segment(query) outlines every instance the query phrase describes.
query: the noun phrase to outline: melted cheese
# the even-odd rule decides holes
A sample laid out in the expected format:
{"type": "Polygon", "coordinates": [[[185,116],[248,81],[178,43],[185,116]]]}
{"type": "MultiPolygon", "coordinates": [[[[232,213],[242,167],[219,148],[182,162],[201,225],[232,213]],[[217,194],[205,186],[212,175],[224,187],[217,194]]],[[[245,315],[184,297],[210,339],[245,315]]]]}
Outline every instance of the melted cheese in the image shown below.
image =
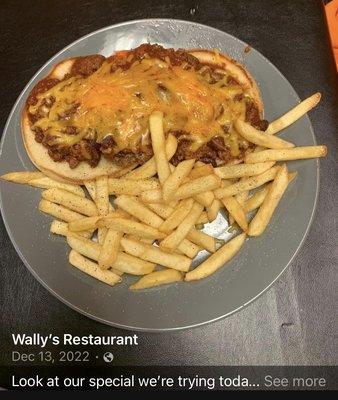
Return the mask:
{"type": "Polygon", "coordinates": [[[244,93],[240,85],[227,85],[226,76],[215,84],[210,84],[204,75],[193,70],[188,70],[154,59],[146,59],[134,63],[127,71],[119,69],[111,74],[109,63],[105,62],[98,71],[86,78],[73,77],[61,82],[46,92],[38,96],[38,103],[28,109],[33,115],[41,108],[43,99],[53,97],[55,101],[44,117],[39,119],[35,125],[40,127],[50,135],[55,137],[55,143],[65,146],[73,145],[85,137],[94,137],[97,142],[101,142],[107,135],[112,135],[119,149],[136,149],[142,137],[148,134],[149,129],[148,122],[149,116],[155,109],[164,112],[164,131],[175,131],[180,130],[188,132],[194,150],[211,139],[215,135],[222,135],[230,145],[234,140],[234,134],[225,134],[222,125],[231,126],[233,120],[238,118],[245,119],[245,105],[243,101],[234,101],[234,96],[244,93]],[[70,136],[64,132],[67,125],[76,127],[78,134],[70,136]],[[77,109],[66,118],[62,118],[75,103],[77,109]]]}

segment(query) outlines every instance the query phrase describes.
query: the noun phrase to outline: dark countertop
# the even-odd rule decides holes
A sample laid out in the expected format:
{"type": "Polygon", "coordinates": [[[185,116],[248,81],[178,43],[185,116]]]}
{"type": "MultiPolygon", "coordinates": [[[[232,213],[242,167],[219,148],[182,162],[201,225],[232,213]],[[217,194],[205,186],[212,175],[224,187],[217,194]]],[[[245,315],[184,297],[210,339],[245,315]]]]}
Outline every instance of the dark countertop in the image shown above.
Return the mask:
{"type": "MultiPolygon", "coordinates": [[[[116,348],[115,357],[117,364],[132,365],[333,365],[338,361],[335,334],[337,262],[337,230],[335,219],[337,212],[336,194],[338,181],[336,172],[337,140],[337,86],[336,75],[330,50],[321,1],[296,0],[212,0],[212,7],[208,1],[173,1],[71,0],[57,1],[39,0],[23,2],[4,0],[1,5],[0,23],[1,31],[2,60],[0,64],[1,96],[0,120],[2,128],[12,106],[26,83],[41,65],[62,48],[76,39],[96,29],[126,20],[153,17],[171,17],[199,22],[221,29],[249,43],[275,64],[291,83],[302,99],[317,90],[323,93],[322,103],[310,115],[318,142],[328,144],[329,156],[321,162],[321,186],[317,211],[307,240],[292,264],[272,288],[244,310],[216,323],[186,331],[158,334],[139,333],[139,346],[127,349],[116,348]]],[[[67,307],[46,291],[26,269],[13,248],[1,220],[0,225],[0,290],[2,359],[11,348],[10,333],[15,332],[33,332],[61,334],[67,332],[75,334],[122,335],[128,333],[88,319],[67,307]]]]}

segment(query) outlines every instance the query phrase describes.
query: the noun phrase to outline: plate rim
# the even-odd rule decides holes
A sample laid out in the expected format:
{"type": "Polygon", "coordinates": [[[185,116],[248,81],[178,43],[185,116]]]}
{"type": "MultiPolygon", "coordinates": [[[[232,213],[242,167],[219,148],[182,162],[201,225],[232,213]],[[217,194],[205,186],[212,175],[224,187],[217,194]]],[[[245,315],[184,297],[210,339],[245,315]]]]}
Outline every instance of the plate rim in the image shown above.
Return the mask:
{"type": "MultiPolygon", "coordinates": [[[[109,326],[130,331],[147,332],[157,333],[179,331],[200,327],[219,321],[228,317],[236,313],[251,304],[272,287],[291,264],[301,249],[308,235],[314,219],[318,204],[318,200],[320,185],[320,162],[316,158],[316,188],[314,201],[310,217],[307,224],[304,234],[293,254],[288,262],[276,277],[266,287],[245,303],[227,313],[212,319],[194,324],[174,327],[158,328],[137,327],[112,322],[96,316],[87,311],[81,309],[70,302],[54,291],[47,283],[42,280],[26,259],[15,240],[9,227],[3,208],[3,194],[0,188],[0,209],[3,222],[11,242],[14,248],[24,265],[37,281],[50,293],[60,301],[75,311],[91,319],[109,326]]],[[[90,37],[114,28],[131,24],[146,23],[150,21],[155,21],[166,22],[173,21],[189,25],[195,25],[204,27],[230,36],[234,38],[245,46],[247,43],[233,35],[220,29],[198,22],[172,18],[145,18],[125,21],[115,24],[105,26],[82,36],[61,49],[44,63],[34,74],[24,87],[15,101],[4,126],[0,144],[0,159],[2,154],[6,134],[11,120],[19,103],[30,85],[45,67],[49,64],[62,53],[78,43],[90,37]]],[[[299,101],[298,94],[284,74],[268,59],[259,51],[253,48],[270,66],[288,82],[296,94],[299,101]]],[[[309,119],[312,137],[315,144],[317,143],[316,138],[311,120],[309,119]]]]}

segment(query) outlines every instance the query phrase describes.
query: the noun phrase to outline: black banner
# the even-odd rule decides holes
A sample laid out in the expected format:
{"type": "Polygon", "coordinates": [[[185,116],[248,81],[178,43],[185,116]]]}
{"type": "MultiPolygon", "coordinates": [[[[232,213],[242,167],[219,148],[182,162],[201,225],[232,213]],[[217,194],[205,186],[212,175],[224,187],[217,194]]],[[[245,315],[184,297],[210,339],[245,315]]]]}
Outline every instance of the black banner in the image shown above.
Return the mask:
{"type": "Polygon", "coordinates": [[[20,390],[24,389],[39,390],[75,389],[80,390],[174,390],[204,390],[208,391],[217,390],[337,390],[337,367],[303,366],[258,366],[254,367],[232,366],[196,366],[192,367],[172,366],[129,367],[109,365],[109,360],[106,366],[77,366],[71,365],[63,366],[14,366],[2,367],[0,373],[0,384],[2,388],[20,390]]]}

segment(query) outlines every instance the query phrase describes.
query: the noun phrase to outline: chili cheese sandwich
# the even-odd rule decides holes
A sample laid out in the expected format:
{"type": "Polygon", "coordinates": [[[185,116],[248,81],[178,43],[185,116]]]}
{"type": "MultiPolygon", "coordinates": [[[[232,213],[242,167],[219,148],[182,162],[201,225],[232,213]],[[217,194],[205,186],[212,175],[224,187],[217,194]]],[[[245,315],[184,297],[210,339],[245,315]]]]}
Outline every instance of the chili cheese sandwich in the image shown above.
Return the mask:
{"type": "Polygon", "coordinates": [[[120,169],[133,165],[143,165],[153,154],[149,128],[149,117],[153,111],[162,111],[165,135],[170,133],[177,138],[178,147],[170,162],[175,165],[183,160],[192,158],[217,166],[225,164],[234,159],[240,159],[250,144],[236,132],[233,122],[239,119],[246,121],[256,128],[263,131],[267,129],[268,123],[263,119],[263,105],[258,88],[253,78],[243,66],[226,56],[210,50],[182,50],[166,49],[158,45],[143,44],[136,49],[118,52],[107,58],[101,55],[92,55],[68,59],[57,64],[44,79],[37,83],[28,96],[22,118],[22,130],[25,146],[32,161],[41,171],[52,178],[73,183],[79,183],[104,175],[114,176],[120,169]]]}

